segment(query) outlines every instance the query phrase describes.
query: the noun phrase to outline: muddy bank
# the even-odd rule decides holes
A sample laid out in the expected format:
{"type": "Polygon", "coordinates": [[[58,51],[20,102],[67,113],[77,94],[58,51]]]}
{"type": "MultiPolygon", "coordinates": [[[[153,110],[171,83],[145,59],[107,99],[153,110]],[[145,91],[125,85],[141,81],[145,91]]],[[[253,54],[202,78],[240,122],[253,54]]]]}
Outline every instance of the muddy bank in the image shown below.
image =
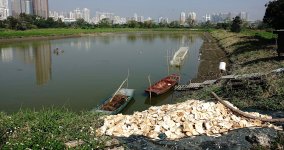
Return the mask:
{"type": "Polygon", "coordinates": [[[192,82],[202,82],[206,80],[210,80],[219,78],[221,76],[219,68],[219,63],[222,62],[226,62],[228,67],[229,61],[224,50],[218,45],[218,41],[217,40],[213,38],[211,34],[207,32],[204,32],[203,35],[204,42],[200,50],[200,61],[197,78],[193,79],[192,82]]]}

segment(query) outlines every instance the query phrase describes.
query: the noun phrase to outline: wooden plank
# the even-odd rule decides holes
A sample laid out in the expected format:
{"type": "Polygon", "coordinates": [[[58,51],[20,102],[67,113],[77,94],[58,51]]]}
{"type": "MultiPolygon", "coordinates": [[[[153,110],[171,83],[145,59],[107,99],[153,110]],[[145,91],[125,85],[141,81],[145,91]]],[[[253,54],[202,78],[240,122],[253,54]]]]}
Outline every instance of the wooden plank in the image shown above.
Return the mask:
{"type": "Polygon", "coordinates": [[[254,73],[250,74],[245,74],[236,76],[236,78],[246,78],[259,77],[263,75],[262,73],[254,73]]]}
{"type": "Polygon", "coordinates": [[[199,88],[203,87],[203,84],[201,83],[190,83],[189,86],[189,88],[199,88]]]}
{"type": "Polygon", "coordinates": [[[228,75],[226,76],[222,76],[221,79],[235,79],[235,75],[228,75]]]}
{"type": "Polygon", "coordinates": [[[210,85],[214,84],[217,80],[207,80],[202,83],[204,85],[210,85]]]}

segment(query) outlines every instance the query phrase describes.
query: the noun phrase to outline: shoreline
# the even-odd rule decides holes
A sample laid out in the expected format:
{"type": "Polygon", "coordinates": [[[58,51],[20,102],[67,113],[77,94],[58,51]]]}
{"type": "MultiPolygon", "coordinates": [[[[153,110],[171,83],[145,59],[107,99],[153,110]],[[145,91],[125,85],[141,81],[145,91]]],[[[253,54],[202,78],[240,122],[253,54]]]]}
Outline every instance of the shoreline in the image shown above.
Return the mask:
{"type": "Polygon", "coordinates": [[[42,40],[54,40],[59,39],[72,38],[85,36],[81,34],[77,34],[75,35],[64,35],[48,36],[40,36],[24,37],[18,37],[6,39],[0,39],[0,44],[4,44],[16,42],[21,42],[30,41],[37,40],[35,41],[42,40]]]}
{"type": "Polygon", "coordinates": [[[99,29],[92,29],[91,30],[87,29],[45,29],[47,30],[41,29],[22,31],[5,31],[8,32],[12,32],[2,36],[4,36],[0,38],[0,44],[11,43],[21,41],[42,40],[53,40],[57,39],[70,38],[86,36],[90,35],[95,36],[100,34],[117,33],[157,33],[159,32],[164,33],[168,32],[175,33],[183,32],[200,33],[206,32],[206,30],[181,29],[170,28],[162,29],[164,28],[150,29],[145,29],[133,28],[135,29],[129,28],[105,28],[99,29]],[[52,31],[58,31],[62,33],[54,33],[53,35],[52,31]],[[19,33],[19,35],[11,35],[18,33],[19,33]],[[28,35],[30,31],[32,35],[28,35]],[[46,34],[47,35],[42,35],[42,34],[46,34]],[[7,36],[7,38],[4,37],[7,36]],[[46,32],[48,33],[43,33],[46,32]]]}
{"type": "MultiPolygon", "coordinates": [[[[230,66],[230,62],[225,51],[220,47],[217,40],[208,32],[204,32],[203,35],[204,42],[200,49],[200,62],[198,70],[197,78],[196,78],[191,81],[196,82],[203,82],[206,80],[214,80],[220,77],[221,76],[219,68],[219,63],[222,62],[226,62],[227,66],[230,66]]],[[[227,70],[231,68],[227,67],[228,68],[227,70]]]]}
{"type": "MultiPolygon", "coordinates": [[[[250,146],[247,140],[248,135],[258,137],[260,133],[268,136],[269,140],[283,145],[281,137],[284,138],[283,132],[277,136],[278,133],[274,130],[268,128],[252,129],[247,128],[231,131],[229,133],[218,138],[212,138],[212,140],[208,140],[209,138],[204,135],[194,137],[189,137],[175,141],[170,141],[162,140],[154,143],[150,140],[140,137],[130,137],[130,139],[126,139],[124,144],[123,140],[115,141],[114,137],[104,136],[100,137],[95,134],[95,130],[101,126],[103,122],[101,117],[103,114],[92,113],[88,111],[83,111],[80,113],[76,113],[67,109],[58,109],[49,108],[38,111],[28,110],[19,110],[18,112],[8,115],[0,111],[0,133],[2,141],[0,139],[0,149],[12,149],[19,149],[27,147],[36,149],[41,147],[50,149],[56,147],[62,149],[66,149],[66,143],[74,142],[79,144],[75,145],[74,148],[88,149],[95,148],[100,149],[119,146],[139,147],[136,149],[143,149],[146,144],[154,147],[161,146],[161,148],[171,145],[173,147],[185,145],[188,147],[201,147],[203,148],[207,146],[214,148],[216,144],[224,146],[224,141],[228,143],[227,147],[236,146],[236,148],[240,148],[235,141],[236,140],[241,144],[245,144],[250,147],[250,146]],[[134,141],[129,144],[129,140],[134,141]]],[[[198,76],[211,72],[219,73],[218,67],[219,61],[225,59],[230,62],[230,58],[226,52],[226,48],[223,48],[219,45],[220,41],[210,33],[206,32],[199,32],[200,34],[204,34],[204,43],[200,50],[202,54],[200,63],[198,76]],[[203,70],[201,66],[207,66],[203,70]],[[227,56],[220,58],[220,55],[227,56]],[[218,52],[215,52],[216,48],[218,48],[218,52]]],[[[23,38],[4,39],[8,42],[35,40],[48,40],[64,38],[68,38],[109,33],[120,33],[118,32],[100,32],[96,33],[92,33],[60,36],[27,37],[23,38]]],[[[200,91],[196,91],[197,95],[206,95],[206,92],[210,92],[216,90],[216,87],[210,88],[200,91]]],[[[187,93],[186,94],[186,100],[195,99],[194,97],[187,93]]],[[[236,68],[229,66],[230,71],[236,71],[236,68]]],[[[252,144],[260,144],[258,143],[251,143],[251,146],[255,146],[252,144]]],[[[236,63],[233,60],[232,63],[236,63]]],[[[197,99],[202,100],[202,98],[197,99]]]]}

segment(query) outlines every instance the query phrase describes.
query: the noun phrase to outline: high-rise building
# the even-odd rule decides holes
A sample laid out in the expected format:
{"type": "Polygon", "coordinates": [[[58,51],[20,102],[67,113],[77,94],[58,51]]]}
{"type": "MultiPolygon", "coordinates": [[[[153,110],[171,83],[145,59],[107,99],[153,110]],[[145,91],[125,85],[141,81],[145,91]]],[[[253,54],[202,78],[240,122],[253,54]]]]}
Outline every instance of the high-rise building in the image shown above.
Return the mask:
{"type": "Polygon", "coordinates": [[[46,18],[48,18],[49,14],[48,0],[11,0],[12,12],[12,16],[17,17],[22,13],[31,14],[32,14],[46,18]]]}
{"type": "Polygon", "coordinates": [[[240,16],[241,19],[245,21],[248,21],[249,17],[248,19],[248,13],[246,12],[240,12],[238,16],[240,16]]]}
{"type": "Polygon", "coordinates": [[[185,12],[181,12],[180,17],[180,24],[183,25],[185,24],[186,20],[186,16],[185,12]]]}
{"type": "Polygon", "coordinates": [[[7,18],[9,15],[8,0],[0,0],[0,20],[4,20],[7,19],[7,18]]]}
{"type": "Polygon", "coordinates": [[[35,15],[40,16],[46,18],[50,17],[49,16],[49,9],[48,0],[33,0],[33,11],[35,15]]]}
{"type": "Polygon", "coordinates": [[[82,13],[80,9],[78,8],[77,7],[74,11],[74,18],[77,19],[81,19],[82,17],[82,13]]]}
{"type": "Polygon", "coordinates": [[[11,4],[12,14],[13,17],[18,17],[21,13],[25,13],[25,1],[23,0],[11,0],[11,4]]]}
{"type": "Polygon", "coordinates": [[[189,12],[188,15],[188,19],[193,20],[191,21],[196,21],[196,16],[197,16],[195,12],[189,12]]]}
{"type": "Polygon", "coordinates": [[[138,16],[135,12],[133,18],[134,21],[138,21],[138,16]]]}
{"type": "Polygon", "coordinates": [[[158,23],[162,23],[163,19],[163,17],[159,17],[158,19],[158,23]]]}
{"type": "Polygon", "coordinates": [[[205,17],[205,22],[210,21],[211,21],[211,15],[210,14],[206,14],[205,17]]]}
{"type": "Polygon", "coordinates": [[[90,10],[86,8],[84,8],[82,12],[82,17],[86,22],[90,22],[90,10]]]}
{"type": "Polygon", "coordinates": [[[32,15],[33,13],[32,1],[30,0],[26,0],[25,3],[25,13],[28,14],[32,15]]]}

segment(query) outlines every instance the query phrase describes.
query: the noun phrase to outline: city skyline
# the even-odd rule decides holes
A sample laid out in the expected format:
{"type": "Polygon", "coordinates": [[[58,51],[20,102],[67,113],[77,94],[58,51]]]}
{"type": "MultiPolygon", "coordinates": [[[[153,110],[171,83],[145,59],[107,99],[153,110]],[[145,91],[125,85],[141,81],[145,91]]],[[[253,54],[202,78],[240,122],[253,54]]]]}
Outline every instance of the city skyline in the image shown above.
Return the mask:
{"type": "Polygon", "coordinates": [[[247,12],[249,15],[249,20],[262,20],[265,12],[265,4],[269,2],[269,0],[252,0],[248,1],[244,0],[235,1],[231,0],[219,0],[213,3],[211,0],[194,1],[182,0],[178,1],[166,0],[161,1],[137,0],[124,0],[123,2],[119,2],[112,0],[107,1],[97,0],[86,0],[82,1],[68,0],[62,0],[58,1],[54,0],[49,0],[50,11],[70,11],[75,9],[73,8],[88,8],[91,12],[91,16],[95,16],[96,11],[109,12],[115,13],[120,16],[131,17],[136,13],[142,16],[149,16],[155,18],[163,17],[167,17],[172,20],[178,20],[181,12],[196,12],[198,21],[203,19],[201,18],[207,14],[222,13],[232,12],[233,13],[247,12]],[[65,4],[68,3],[68,5],[65,4]]]}

